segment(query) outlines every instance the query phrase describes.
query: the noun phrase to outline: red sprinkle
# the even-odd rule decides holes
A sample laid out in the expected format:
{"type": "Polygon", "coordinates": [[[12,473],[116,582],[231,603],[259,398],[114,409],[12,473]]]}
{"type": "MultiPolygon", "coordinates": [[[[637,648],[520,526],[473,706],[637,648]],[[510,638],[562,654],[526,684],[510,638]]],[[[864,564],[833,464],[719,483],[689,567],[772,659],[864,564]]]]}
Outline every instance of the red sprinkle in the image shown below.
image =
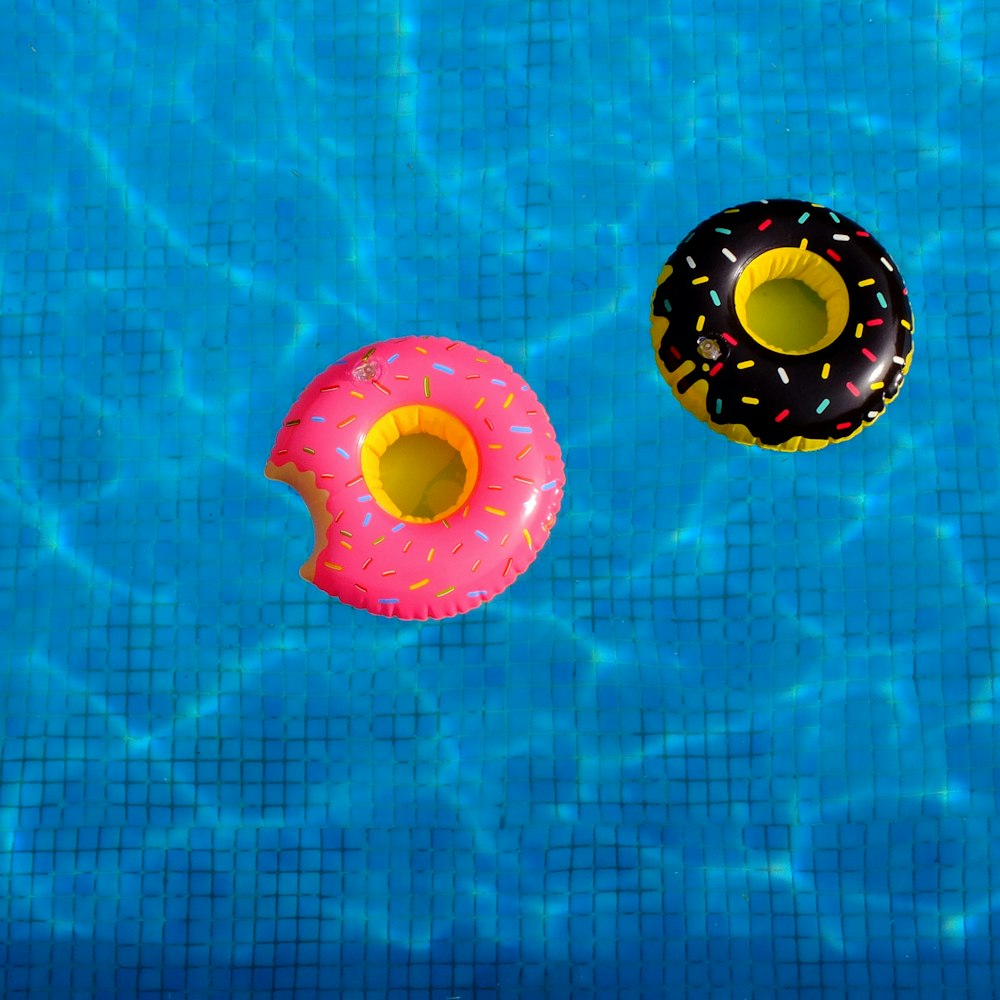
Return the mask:
{"type": "Polygon", "coordinates": [[[862,237],[870,237],[870,233],[862,230],[856,231],[856,235],[862,237]]]}
{"type": "Polygon", "coordinates": [[[710,377],[715,376],[723,367],[723,362],[718,362],[710,369],[709,374],[710,377]]]}
{"type": "Polygon", "coordinates": [[[853,425],[849,422],[844,422],[836,425],[836,430],[842,430],[850,428],[853,425]]]}
{"type": "Polygon", "coordinates": [[[856,397],[861,396],[859,391],[852,382],[848,381],[846,384],[847,389],[856,397]]]}
{"type": "Polygon", "coordinates": [[[787,409],[783,409],[775,418],[775,422],[780,422],[784,420],[788,416],[790,411],[787,409]]]}
{"type": "Polygon", "coordinates": [[[827,249],[826,253],[834,260],[841,263],[842,259],[833,249],[827,249]]]}
{"type": "Polygon", "coordinates": [[[872,362],[875,362],[877,359],[876,355],[866,348],[862,348],[862,352],[865,357],[872,362]]]}
{"type": "Polygon", "coordinates": [[[674,345],[670,345],[669,350],[675,359],[680,360],[682,356],[679,350],[674,345]]]}
{"type": "Polygon", "coordinates": [[[883,325],[883,321],[881,318],[877,318],[867,321],[866,322],[865,326],[878,326],[883,325]]]}
{"type": "Polygon", "coordinates": [[[758,226],[759,231],[763,231],[769,227],[772,223],[773,219],[767,219],[758,226]]]}
{"type": "Polygon", "coordinates": [[[720,335],[726,342],[733,346],[737,345],[737,340],[732,337],[728,332],[724,332],[720,335]]]}

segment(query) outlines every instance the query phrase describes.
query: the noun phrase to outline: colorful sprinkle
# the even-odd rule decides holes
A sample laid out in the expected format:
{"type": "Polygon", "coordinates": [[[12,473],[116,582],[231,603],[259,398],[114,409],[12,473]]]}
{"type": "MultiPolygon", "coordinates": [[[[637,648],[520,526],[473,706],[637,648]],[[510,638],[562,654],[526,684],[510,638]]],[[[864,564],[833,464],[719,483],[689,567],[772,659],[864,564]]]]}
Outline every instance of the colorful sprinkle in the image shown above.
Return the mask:
{"type": "Polygon", "coordinates": [[[706,283],[710,280],[708,276],[702,276],[692,280],[692,285],[698,285],[706,283]]]}
{"type": "Polygon", "coordinates": [[[807,211],[802,214],[797,220],[799,224],[803,224],[809,218],[811,213],[807,211]]]}
{"type": "Polygon", "coordinates": [[[737,340],[730,335],[730,334],[726,332],[722,332],[721,337],[728,343],[733,346],[737,345],[737,340]]]}
{"type": "Polygon", "coordinates": [[[787,373],[783,367],[777,367],[777,373],[779,377],[784,384],[789,384],[789,377],[787,373]]]}
{"type": "Polygon", "coordinates": [[[830,371],[830,363],[824,363],[821,373],[821,378],[825,380],[829,377],[830,371]]]}
{"type": "Polygon", "coordinates": [[[764,231],[772,224],[773,220],[769,218],[763,221],[758,227],[758,231],[764,231]]]}
{"type": "Polygon", "coordinates": [[[732,235],[732,230],[720,227],[715,229],[715,232],[724,235],[732,235]]]}
{"type": "Polygon", "coordinates": [[[856,397],[860,397],[860,392],[852,382],[848,380],[845,384],[849,392],[856,397]]]}
{"type": "Polygon", "coordinates": [[[816,414],[822,414],[827,408],[830,404],[830,399],[827,398],[822,401],[816,409],[816,414]]]}
{"type": "Polygon", "coordinates": [[[426,585],[430,582],[429,577],[424,579],[410,585],[409,589],[412,591],[420,588],[426,585]]]}
{"type": "Polygon", "coordinates": [[[878,381],[870,383],[870,389],[874,391],[880,390],[884,388],[885,383],[882,381],[878,381]]]}
{"type": "Polygon", "coordinates": [[[842,257],[831,249],[827,249],[826,252],[828,256],[829,256],[838,263],[842,261],[842,257]]]}
{"type": "Polygon", "coordinates": [[[514,433],[525,434],[529,434],[533,431],[529,426],[514,425],[510,426],[510,432],[514,433]]]}
{"type": "Polygon", "coordinates": [[[424,394],[426,398],[430,398],[431,394],[430,381],[429,376],[425,376],[423,380],[423,388],[424,394]]]}
{"type": "Polygon", "coordinates": [[[723,247],[722,250],[722,254],[729,260],[734,263],[737,261],[737,257],[729,248],[723,247]]]}
{"type": "Polygon", "coordinates": [[[448,366],[444,365],[440,363],[433,363],[432,368],[436,370],[444,373],[450,375],[455,375],[455,370],[448,366]]]}
{"type": "Polygon", "coordinates": [[[862,348],[862,353],[867,359],[873,363],[877,361],[877,356],[873,353],[867,348],[862,348]]]}
{"type": "Polygon", "coordinates": [[[885,256],[879,258],[881,262],[890,272],[894,272],[894,268],[890,262],[885,256]]]}
{"type": "Polygon", "coordinates": [[[867,278],[862,280],[858,282],[858,287],[867,287],[875,284],[875,279],[871,278],[867,278]]]}
{"type": "Polygon", "coordinates": [[[878,302],[883,309],[888,308],[887,302],[882,292],[878,291],[876,297],[878,302]]]}
{"type": "Polygon", "coordinates": [[[475,535],[484,541],[489,542],[489,537],[485,533],[478,529],[475,531],[475,535]]]}
{"type": "Polygon", "coordinates": [[[721,300],[717,292],[713,288],[710,292],[710,296],[712,301],[715,306],[721,306],[721,300]]]}
{"type": "Polygon", "coordinates": [[[755,360],[745,360],[737,364],[737,369],[744,370],[755,366],[755,360]]]}
{"type": "Polygon", "coordinates": [[[759,399],[754,397],[745,396],[741,398],[743,403],[749,405],[759,405],[759,399]]]}
{"type": "Polygon", "coordinates": [[[557,480],[552,480],[542,485],[541,488],[542,491],[547,491],[555,488],[557,484],[557,480]]]}
{"type": "Polygon", "coordinates": [[[780,422],[784,420],[788,416],[790,412],[788,409],[785,409],[775,416],[775,422],[780,422]]]}
{"type": "Polygon", "coordinates": [[[484,508],[488,513],[498,516],[506,517],[506,511],[495,508],[488,506],[484,508]]]}

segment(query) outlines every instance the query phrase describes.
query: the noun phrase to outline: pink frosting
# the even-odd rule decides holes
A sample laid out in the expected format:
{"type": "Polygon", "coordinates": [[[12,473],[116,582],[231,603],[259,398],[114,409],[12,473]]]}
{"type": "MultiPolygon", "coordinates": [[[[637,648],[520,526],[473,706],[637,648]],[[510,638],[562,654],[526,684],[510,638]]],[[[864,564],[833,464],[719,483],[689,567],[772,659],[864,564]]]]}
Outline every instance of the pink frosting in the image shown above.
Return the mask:
{"type": "Polygon", "coordinates": [[[441,618],[469,611],[503,591],[530,565],[547,539],[562,501],[564,468],[552,424],[534,392],[501,359],[464,343],[436,337],[405,337],[366,346],[329,367],[309,384],[287,415],[270,456],[267,476],[288,482],[309,501],[317,529],[317,548],[302,570],[304,577],[344,603],[379,614],[407,619],[441,618]],[[433,406],[460,419],[473,435],[479,455],[479,476],[465,505],[449,517],[434,523],[409,523],[387,513],[373,497],[362,473],[361,453],[367,430],[389,411],[412,404],[433,406]]]}

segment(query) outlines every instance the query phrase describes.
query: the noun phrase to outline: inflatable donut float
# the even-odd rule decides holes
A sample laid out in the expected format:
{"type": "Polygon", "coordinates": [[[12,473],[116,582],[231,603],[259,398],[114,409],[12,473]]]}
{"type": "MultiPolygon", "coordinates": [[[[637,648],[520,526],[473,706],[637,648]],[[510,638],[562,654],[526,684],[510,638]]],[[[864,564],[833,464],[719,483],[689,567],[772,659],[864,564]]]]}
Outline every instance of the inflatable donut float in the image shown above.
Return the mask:
{"type": "Polygon", "coordinates": [[[304,498],[314,521],[315,545],[300,574],[332,597],[372,613],[408,619],[442,618],[469,611],[505,590],[531,563],[547,540],[561,503],[565,472],[554,430],[535,393],[500,359],[463,343],[435,337],[406,337],[366,346],[335,363],[311,382],[285,417],[264,474],[291,486],[304,498]]]}
{"type": "Polygon", "coordinates": [[[783,451],[813,450],[853,437],[878,418],[896,396],[911,363],[913,318],[906,288],[898,268],[884,247],[865,229],[843,215],[816,204],[784,199],[741,204],[712,216],[689,233],[664,265],[651,303],[651,332],[659,370],[682,405],[718,432],[735,441],[783,451]]]}

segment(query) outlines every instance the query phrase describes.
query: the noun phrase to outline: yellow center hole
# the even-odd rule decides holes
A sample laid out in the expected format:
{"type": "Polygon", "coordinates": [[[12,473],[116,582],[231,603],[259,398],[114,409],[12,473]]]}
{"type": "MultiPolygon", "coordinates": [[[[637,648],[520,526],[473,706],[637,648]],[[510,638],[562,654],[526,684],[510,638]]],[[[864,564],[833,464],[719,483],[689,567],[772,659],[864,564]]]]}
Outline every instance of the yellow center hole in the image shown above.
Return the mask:
{"type": "Polygon", "coordinates": [[[756,337],[784,353],[803,353],[811,351],[825,338],[827,331],[827,316],[825,303],[813,289],[799,279],[783,278],[766,282],[755,288],[748,297],[746,305],[747,322],[756,337]]]}
{"type": "Polygon", "coordinates": [[[799,355],[813,352],[833,342],[844,329],[849,311],[849,296],[846,285],[837,270],[824,259],[810,251],[794,247],[770,249],[749,262],[741,274],[735,289],[735,304],[738,317],[748,334],[764,346],[780,354],[799,355]]]}
{"type": "Polygon", "coordinates": [[[455,416],[437,408],[422,405],[397,408],[380,418],[367,434],[362,447],[362,471],[373,498],[389,513],[403,521],[421,523],[440,521],[456,511],[468,500],[478,476],[479,460],[476,445],[467,427],[455,416]]]}

